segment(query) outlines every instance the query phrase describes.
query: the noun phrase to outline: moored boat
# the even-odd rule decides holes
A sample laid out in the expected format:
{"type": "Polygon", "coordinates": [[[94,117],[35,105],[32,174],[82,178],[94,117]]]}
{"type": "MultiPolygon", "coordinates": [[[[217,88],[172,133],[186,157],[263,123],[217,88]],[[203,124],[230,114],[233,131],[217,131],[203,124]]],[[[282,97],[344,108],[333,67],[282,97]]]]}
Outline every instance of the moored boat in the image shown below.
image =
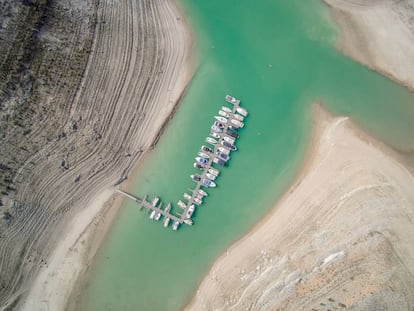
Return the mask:
{"type": "Polygon", "coordinates": [[[244,119],[244,117],[238,114],[235,114],[234,113],[233,118],[239,121],[243,121],[244,119]]]}
{"type": "Polygon", "coordinates": [[[202,190],[203,189],[198,189],[198,193],[203,196],[208,196],[208,193],[202,190]]]}
{"type": "Polygon", "coordinates": [[[214,118],[218,121],[224,124],[226,124],[228,120],[224,117],[220,116],[215,116],[214,118]]]}
{"type": "Polygon", "coordinates": [[[219,158],[215,157],[213,160],[213,162],[219,165],[220,166],[224,166],[226,162],[223,160],[219,158]]]}
{"type": "Polygon", "coordinates": [[[216,184],[212,181],[208,179],[202,179],[202,185],[208,187],[216,187],[216,184]]]}
{"type": "Polygon", "coordinates": [[[182,221],[186,224],[191,226],[192,224],[193,226],[193,221],[190,219],[185,219],[182,221]]]}
{"type": "Polygon", "coordinates": [[[229,155],[227,155],[224,153],[220,151],[217,151],[216,154],[218,157],[225,161],[228,161],[230,159],[229,155]]]}
{"type": "Polygon", "coordinates": [[[192,215],[195,210],[195,205],[193,204],[187,209],[185,217],[187,218],[191,218],[192,215]]]}
{"type": "Polygon", "coordinates": [[[215,125],[212,125],[211,128],[212,131],[215,132],[221,132],[224,130],[215,125]]]}
{"type": "Polygon", "coordinates": [[[222,136],[220,134],[215,132],[211,132],[210,135],[215,138],[218,139],[222,136]]]}
{"type": "Polygon", "coordinates": [[[201,198],[194,198],[193,202],[198,205],[201,205],[203,203],[201,198]]]}
{"type": "Polygon", "coordinates": [[[177,230],[180,224],[180,222],[179,221],[175,221],[173,225],[173,228],[172,228],[175,232],[177,230]]]}
{"type": "Polygon", "coordinates": [[[168,217],[166,218],[165,219],[163,225],[165,228],[168,227],[170,220],[170,218],[168,217]]]}
{"type": "Polygon", "coordinates": [[[233,112],[231,111],[233,110],[225,106],[222,106],[221,110],[225,112],[229,113],[233,112]]]}
{"type": "Polygon", "coordinates": [[[240,101],[235,98],[235,97],[228,95],[226,95],[225,100],[230,103],[234,104],[238,104],[240,101]]]}
{"type": "Polygon", "coordinates": [[[245,117],[248,115],[248,114],[247,110],[241,107],[237,107],[236,110],[237,112],[245,117]]]}
{"type": "Polygon", "coordinates": [[[150,219],[154,219],[156,211],[154,210],[153,210],[150,215],[150,219]]]}
{"type": "Polygon", "coordinates": [[[213,125],[214,125],[220,128],[220,129],[224,129],[225,127],[226,126],[222,123],[217,121],[215,121],[213,125]]]}
{"type": "Polygon", "coordinates": [[[205,166],[200,164],[200,163],[195,162],[193,165],[193,167],[200,170],[204,170],[205,166]]]}
{"type": "Polygon", "coordinates": [[[237,139],[239,136],[236,131],[235,131],[228,129],[225,134],[237,139]]]}
{"type": "Polygon", "coordinates": [[[200,157],[208,159],[210,158],[209,154],[205,153],[206,152],[199,151],[198,154],[200,157]]]}
{"type": "Polygon", "coordinates": [[[229,112],[231,112],[231,110],[228,112],[222,111],[224,110],[219,110],[218,114],[223,117],[228,118],[229,118],[229,112]]]}
{"type": "Polygon", "coordinates": [[[194,174],[190,175],[190,176],[192,180],[197,182],[201,180],[201,176],[197,174],[194,174]]]}
{"type": "Polygon", "coordinates": [[[183,201],[179,200],[178,199],[177,205],[182,208],[185,209],[186,207],[186,205],[183,201]]]}
{"type": "Polygon", "coordinates": [[[214,175],[217,176],[218,176],[220,172],[218,172],[220,171],[212,167],[211,166],[208,170],[209,173],[214,175]]]}
{"type": "Polygon", "coordinates": [[[208,162],[208,160],[202,157],[197,157],[195,158],[198,163],[203,164],[207,164],[208,162]]]}
{"type": "Polygon", "coordinates": [[[220,144],[225,147],[233,151],[237,150],[237,147],[233,145],[226,141],[221,141],[220,144]]]}
{"type": "Polygon", "coordinates": [[[214,181],[215,180],[217,176],[210,173],[206,173],[206,177],[209,179],[214,181]]]}
{"type": "Polygon", "coordinates": [[[211,137],[206,137],[206,142],[211,144],[213,145],[217,144],[217,140],[211,137]]]}
{"type": "Polygon", "coordinates": [[[204,145],[202,145],[201,148],[201,150],[208,153],[212,153],[213,151],[214,150],[204,145]]]}
{"type": "Polygon", "coordinates": [[[183,195],[184,199],[189,200],[187,201],[191,200],[192,196],[187,193],[184,193],[183,195]]]}
{"type": "Polygon", "coordinates": [[[218,150],[223,153],[227,155],[231,154],[230,153],[230,150],[226,148],[223,146],[224,147],[219,147],[218,150]]]}
{"type": "Polygon", "coordinates": [[[240,128],[243,128],[244,127],[244,123],[241,122],[235,119],[231,119],[231,120],[230,122],[236,126],[240,128]]]}
{"type": "Polygon", "coordinates": [[[234,137],[224,136],[223,135],[223,139],[227,142],[231,144],[234,144],[235,140],[235,139],[234,137]]]}
{"type": "Polygon", "coordinates": [[[160,213],[162,212],[158,212],[158,214],[157,212],[154,219],[157,221],[160,219],[162,214],[160,213]]]}

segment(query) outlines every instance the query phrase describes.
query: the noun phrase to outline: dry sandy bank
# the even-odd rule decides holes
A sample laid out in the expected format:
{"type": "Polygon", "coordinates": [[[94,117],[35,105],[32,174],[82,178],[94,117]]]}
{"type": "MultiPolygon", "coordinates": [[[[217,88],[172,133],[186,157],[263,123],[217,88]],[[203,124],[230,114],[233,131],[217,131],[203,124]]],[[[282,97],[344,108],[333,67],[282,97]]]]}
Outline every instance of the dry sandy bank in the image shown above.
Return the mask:
{"type": "Polygon", "coordinates": [[[414,1],[408,0],[323,0],[328,4],[332,17],[338,25],[340,30],[340,35],[336,44],[339,50],[346,55],[379,72],[403,84],[412,90],[414,90],[414,51],[414,1]]]}
{"type": "Polygon", "coordinates": [[[270,215],[219,258],[201,284],[198,291],[186,310],[370,310],[411,310],[414,305],[414,247],[411,240],[414,235],[414,177],[401,163],[391,156],[392,152],[360,131],[346,118],[333,118],[320,111],[309,157],[302,175],[291,189],[276,205],[270,215]]]}
{"type": "Polygon", "coordinates": [[[74,291],[79,290],[88,267],[116,213],[119,202],[114,202],[113,195],[116,185],[130,175],[132,169],[153,146],[166,121],[172,113],[192,75],[192,61],[189,54],[192,45],[190,32],[173,0],[115,1],[101,1],[98,11],[98,22],[91,56],[82,82],[70,113],[79,119],[78,126],[83,123],[87,129],[78,128],[78,132],[68,137],[74,146],[70,158],[72,164],[69,181],[52,171],[42,177],[41,182],[47,182],[53,195],[46,193],[43,200],[58,206],[70,200],[70,211],[59,215],[52,225],[48,217],[40,217],[39,222],[47,228],[42,231],[42,245],[52,245],[52,250],[33,282],[26,282],[16,296],[26,290],[18,306],[18,310],[62,310],[76,308],[76,301],[67,306],[69,298],[74,298],[74,291]],[[78,174],[82,177],[75,189],[69,188],[78,174]],[[85,131],[92,132],[94,137],[93,142],[84,139],[85,131]]]}

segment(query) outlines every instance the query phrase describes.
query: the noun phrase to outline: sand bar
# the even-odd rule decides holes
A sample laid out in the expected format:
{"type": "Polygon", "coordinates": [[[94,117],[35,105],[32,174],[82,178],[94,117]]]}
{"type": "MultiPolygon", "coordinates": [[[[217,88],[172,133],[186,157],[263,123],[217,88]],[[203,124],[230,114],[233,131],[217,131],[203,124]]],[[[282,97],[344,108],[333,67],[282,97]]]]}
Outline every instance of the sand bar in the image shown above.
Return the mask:
{"type": "Polygon", "coordinates": [[[414,231],[413,221],[414,211],[414,177],[403,164],[395,159],[391,150],[361,132],[346,117],[332,118],[320,110],[314,136],[307,162],[298,180],[276,205],[266,218],[218,259],[202,282],[187,310],[311,310],[312,308],[370,310],[386,306],[390,309],[410,310],[414,303],[414,281],[411,277],[414,265],[414,248],[411,242],[414,231]]]}

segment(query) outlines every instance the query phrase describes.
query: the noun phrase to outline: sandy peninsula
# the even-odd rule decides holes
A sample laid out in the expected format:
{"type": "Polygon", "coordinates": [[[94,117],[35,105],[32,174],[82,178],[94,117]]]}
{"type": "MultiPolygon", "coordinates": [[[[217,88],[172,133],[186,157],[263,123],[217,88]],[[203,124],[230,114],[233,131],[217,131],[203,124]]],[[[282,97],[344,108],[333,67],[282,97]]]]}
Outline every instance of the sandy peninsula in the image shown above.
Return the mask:
{"type": "Polygon", "coordinates": [[[412,60],[414,57],[414,26],[413,22],[414,14],[414,3],[409,0],[396,1],[392,0],[323,0],[328,6],[332,17],[338,25],[340,32],[336,45],[338,49],[346,55],[404,85],[414,91],[414,63],[412,60]]]}
{"type": "MultiPolygon", "coordinates": [[[[6,128],[11,135],[1,137],[7,140],[1,150],[17,161],[13,187],[15,191],[10,193],[2,202],[7,221],[1,222],[0,251],[1,286],[0,291],[0,309],[37,310],[63,310],[74,308],[68,302],[88,269],[88,265],[116,213],[118,203],[113,195],[116,188],[130,176],[133,169],[153,147],[180,99],[192,75],[193,68],[190,53],[192,43],[191,34],[174,0],[114,1],[91,1],[91,7],[82,5],[76,0],[53,2],[59,14],[67,13],[74,21],[73,29],[69,33],[73,41],[63,42],[75,50],[80,48],[78,44],[84,34],[90,32],[92,39],[86,64],[81,70],[79,84],[74,80],[73,85],[62,84],[52,90],[45,88],[49,95],[49,106],[44,103],[45,98],[39,95],[38,102],[47,108],[54,107],[60,119],[53,117],[49,111],[44,109],[44,119],[25,125],[37,134],[38,143],[33,150],[26,145],[29,158],[17,159],[16,134],[13,128],[6,128]],[[70,88],[76,90],[69,96],[63,96],[65,90],[70,88]],[[45,135],[45,129],[50,130],[51,140],[45,135]]],[[[47,19],[48,28],[42,27],[44,44],[64,44],[57,39],[64,33],[54,33],[55,21],[47,19]]],[[[72,72],[71,57],[75,52],[67,49],[61,59],[68,64],[68,68],[59,67],[62,72],[72,72]]],[[[48,51],[62,50],[61,46],[51,47],[48,51]]],[[[55,12],[53,8],[45,8],[45,12],[55,12]]],[[[49,71],[55,68],[49,59],[49,71]]],[[[30,130],[26,139],[31,142],[30,130]]],[[[37,61],[48,62],[46,58],[37,61]]],[[[22,7],[22,13],[28,8],[22,7]]]]}
{"type": "Polygon", "coordinates": [[[236,243],[218,259],[202,282],[195,296],[185,310],[390,310],[411,310],[414,305],[414,267],[414,247],[411,240],[414,235],[414,176],[394,155],[393,151],[363,133],[346,117],[332,117],[319,109],[316,119],[314,136],[305,167],[296,182],[275,206],[270,214],[251,232],[236,243]]]}

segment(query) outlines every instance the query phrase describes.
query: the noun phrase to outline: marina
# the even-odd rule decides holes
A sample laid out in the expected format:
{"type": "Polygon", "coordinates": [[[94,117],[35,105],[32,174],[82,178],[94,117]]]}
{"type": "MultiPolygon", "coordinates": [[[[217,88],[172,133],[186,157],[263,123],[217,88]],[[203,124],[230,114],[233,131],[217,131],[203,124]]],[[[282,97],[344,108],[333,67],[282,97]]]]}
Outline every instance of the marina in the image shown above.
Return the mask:
{"type": "Polygon", "coordinates": [[[210,145],[202,145],[196,155],[193,167],[199,170],[199,174],[191,174],[190,177],[195,184],[194,189],[188,189],[189,193],[186,192],[182,195],[184,200],[178,200],[177,205],[182,212],[176,214],[172,212],[172,206],[170,202],[163,208],[159,197],[154,197],[150,202],[146,196],[142,199],[120,190],[117,191],[135,202],[140,206],[140,210],[146,210],[150,219],[157,221],[163,219],[163,226],[168,228],[171,222],[173,231],[177,231],[181,224],[193,225],[193,220],[191,219],[197,207],[203,205],[203,198],[209,195],[203,188],[215,188],[217,185],[217,179],[220,173],[219,167],[225,167],[230,159],[230,152],[238,150],[234,144],[238,136],[238,130],[244,127],[244,119],[248,113],[246,109],[240,107],[240,100],[228,95],[225,98],[226,102],[231,103],[233,107],[222,106],[218,112],[219,116],[214,117],[214,122],[211,126],[210,136],[206,137],[205,142],[210,145]]]}

